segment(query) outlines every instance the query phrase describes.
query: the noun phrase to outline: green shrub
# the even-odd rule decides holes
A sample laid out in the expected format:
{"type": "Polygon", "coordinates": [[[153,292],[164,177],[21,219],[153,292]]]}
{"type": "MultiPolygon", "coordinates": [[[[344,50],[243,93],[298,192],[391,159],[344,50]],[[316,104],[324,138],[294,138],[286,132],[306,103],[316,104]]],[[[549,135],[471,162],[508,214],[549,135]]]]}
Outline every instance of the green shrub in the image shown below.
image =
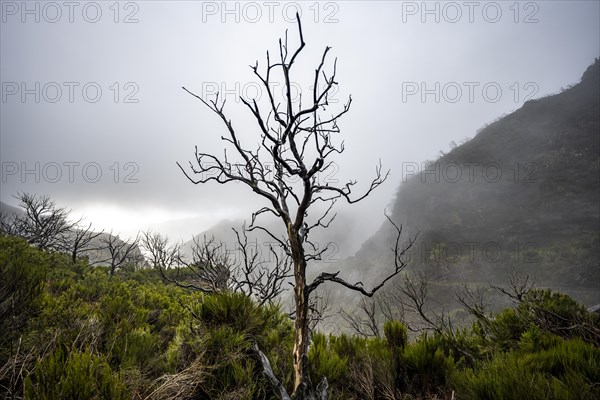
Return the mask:
{"type": "MultiPolygon", "coordinates": [[[[371,384],[374,398],[392,398],[397,389],[401,388],[401,376],[405,373],[400,358],[401,349],[395,346],[391,346],[387,339],[375,338],[370,338],[367,342],[366,354],[362,357],[360,363],[364,364],[364,369],[372,371],[372,382],[371,384]]],[[[369,385],[364,385],[363,392],[369,385]]]]}
{"type": "Polygon", "coordinates": [[[403,355],[403,360],[406,368],[408,381],[410,386],[425,393],[445,388],[448,376],[455,368],[453,356],[445,354],[442,339],[438,336],[429,336],[425,332],[416,342],[405,348],[403,355]]]}
{"type": "Polygon", "coordinates": [[[25,240],[0,234],[0,391],[4,391],[6,397],[19,395],[22,389],[22,376],[19,371],[23,368],[27,368],[33,362],[16,356],[30,350],[30,346],[26,337],[27,332],[30,328],[35,317],[43,306],[41,298],[49,266],[47,254],[29,245],[25,240]]]}
{"type": "Polygon", "coordinates": [[[366,348],[367,344],[367,339],[355,336],[351,336],[344,334],[340,334],[342,335],[336,336],[330,335],[329,341],[331,349],[341,356],[349,358],[355,358],[362,354],[366,348]]]}
{"type": "Polygon", "coordinates": [[[169,370],[184,373],[187,368],[194,368],[197,363],[202,365],[202,379],[194,393],[201,398],[270,398],[273,390],[259,371],[251,346],[255,341],[269,357],[275,372],[285,384],[291,383],[291,352],[292,334],[290,322],[286,321],[276,306],[259,306],[252,300],[236,292],[216,295],[206,295],[189,303],[190,309],[194,316],[194,322],[182,322],[177,328],[175,334],[166,351],[165,359],[169,370]]]}
{"type": "Polygon", "coordinates": [[[261,348],[265,348],[268,337],[282,339],[291,337],[291,324],[286,316],[281,313],[279,306],[275,305],[260,306],[250,298],[242,294],[234,292],[203,296],[203,299],[192,303],[191,310],[197,320],[210,327],[229,326],[235,331],[244,333],[249,339],[257,342],[261,348]]]}
{"type": "Polygon", "coordinates": [[[577,337],[600,346],[600,321],[598,314],[590,313],[583,306],[567,295],[549,290],[533,289],[526,294],[516,310],[527,322],[537,324],[542,330],[559,336],[566,339],[577,337]]]}
{"type": "Polygon", "coordinates": [[[328,378],[329,383],[334,385],[342,378],[347,375],[347,356],[341,356],[332,348],[335,346],[329,346],[329,342],[326,335],[315,333],[312,338],[312,342],[309,351],[308,355],[311,372],[311,376],[313,380],[318,383],[324,377],[328,378]]]}
{"type": "Polygon", "coordinates": [[[323,377],[327,377],[330,388],[329,398],[333,400],[393,398],[395,392],[397,375],[397,353],[385,338],[363,338],[355,336],[342,335],[338,336],[331,335],[313,334],[313,341],[309,350],[309,364],[313,383],[319,383],[323,377]]]}
{"type": "MultiPolygon", "coordinates": [[[[556,337],[555,345],[535,352],[512,351],[507,353],[500,353],[488,361],[484,362],[476,368],[457,371],[452,375],[452,384],[461,399],[519,400],[524,399],[538,400],[555,399],[600,399],[600,388],[596,382],[600,382],[600,349],[579,339],[565,341],[556,337]]],[[[538,341],[542,338],[534,339],[525,337],[524,342],[538,341]]],[[[540,347],[527,344],[528,350],[535,350],[540,347]]],[[[536,335],[532,329],[526,336],[536,335]]],[[[546,338],[547,344],[551,341],[546,338]]]]}
{"type": "Polygon", "coordinates": [[[406,326],[402,322],[398,321],[386,321],[384,325],[384,334],[386,339],[388,343],[392,348],[401,350],[405,347],[408,342],[408,335],[406,326]]]}
{"type": "Polygon", "coordinates": [[[588,312],[585,308],[570,297],[564,294],[540,289],[532,289],[522,297],[515,309],[506,309],[492,317],[478,320],[474,326],[473,333],[481,339],[484,345],[490,347],[494,351],[508,351],[518,349],[521,336],[535,325],[542,332],[553,334],[565,339],[580,338],[587,342],[600,345],[600,319],[597,314],[588,312]]]}
{"type": "Polygon", "coordinates": [[[119,364],[121,368],[127,368],[136,367],[141,370],[145,370],[156,369],[156,366],[152,364],[157,361],[158,347],[158,336],[151,333],[149,327],[138,327],[127,333],[124,333],[120,339],[116,341],[113,350],[113,354],[117,354],[119,359],[119,364]]]}
{"type": "Polygon", "coordinates": [[[61,347],[51,354],[48,358],[38,361],[33,372],[25,380],[25,397],[29,399],[42,400],[64,399],[69,400],[103,399],[110,400],[127,399],[131,397],[117,373],[112,370],[104,358],[93,354],[88,351],[82,352],[68,352],[61,347]]]}
{"type": "Polygon", "coordinates": [[[6,334],[0,335],[0,349],[5,345],[7,340],[12,340],[17,332],[26,324],[28,319],[35,311],[38,306],[38,300],[43,288],[49,265],[47,254],[31,246],[23,239],[0,235],[0,331],[12,334],[6,334]]]}
{"type": "MultiPolygon", "coordinates": [[[[273,389],[263,375],[251,348],[255,341],[269,359],[274,372],[289,391],[292,386],[293,321],[275,305],[260,306],[242,294],[204,295],[161,283],[150,271],[127,271],[110,279],[106,268],[90,268],[84,259],[74,264],[65,255],[44,253],[21,240],[0,236],[0,313],[10,309],[10,317],[0,319],[0,328],[9,335],[0,335],[0,372],[14,370],[26,380],[5,374],[0,383],[12,396],[36,399],[65,398],[99,399],[120,398],[242,399],[263,400],[274,398],[273,389]],[[8,357],[15,338],[19,339],[21,357],[8,357]],[[15,309],[11,305],[14,299],[24,300],[15,309]]],[[[544,290],[532,290],[513,308],[475,321],[470,330],[465,328],[422,336],[410,343],[405,325],[398,321],[386,321],[382,338],[314,334],[309,351],[309,371],[313,385],[328,377],[330,400],[349,400],[448,397],[453,389],[459,399],[568,399],[600,399],[599,319],[567,296],[544,290]]]]}
{"type": "Polygon", "coordinates": [[[206,324],[213,326],[227,325],[238,331],[242,331],[251,334],[258,334],[265,323],[261,308],[250,298],[240,293],[225,293],[221,294],[205,296],[203,301],[198,304],[197,311],[197,316],[206,324]]]}

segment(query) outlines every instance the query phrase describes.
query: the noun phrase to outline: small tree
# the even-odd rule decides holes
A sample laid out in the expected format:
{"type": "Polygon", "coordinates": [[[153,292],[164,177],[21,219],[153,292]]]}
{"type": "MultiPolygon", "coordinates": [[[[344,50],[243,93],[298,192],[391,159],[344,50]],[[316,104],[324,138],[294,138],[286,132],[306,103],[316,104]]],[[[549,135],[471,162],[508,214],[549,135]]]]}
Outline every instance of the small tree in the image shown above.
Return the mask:
{"type": "Polygon", "coordinates": [[[158,265],[159,271],[163,278],[182,287],[199,291],[206,293],[218,293],[226,291],[230,289],[230,285],[231,271],[233,266],[229,256],[225,250],[223,243],[216,241],[214,237],[207,238],[206,236],[195,236],[192,241],[191,253],[191,260],[183,254],[179,254],[175,266],[178,270],[178,275],[180,269],[184,268],[187,276],[183,279],[177,278],[170,278],[165,274],[163,265],[158,265]]]}
{"type": "Polygon", "coordinates": [[[20,206],[24,211],[24,215],[0,215],[0,229],[7,234],[24,238],[31,244],[43,250],[61,250],[64,238],[78,222],[68,222],[69,210],[59,207],[51,200],[49,196],[38,196],[26,193],[19,193],[14,197],[20,201],[20,206]]]}
{"type": "MultiPolygon", "coordinates": [[[[310,339],[310,298],[324,282],[333,282],[370,297],[390,279],[401,271],[405,265],[402,257],[412,242],[403,250],[399,249],[400,230],[395,224],[398,234],[395,250],[395,267],[380,283],[368,291],[361,282],[351,283],[340,277],[340,273],[321,272],[311,283],[307,281],[306,271],[308,262],[319,261],[330,246],[318,246],[310,241],[309,234],[313,229],[327,228],[336,216],[330,212],[338,199],[342,199],[351,204],[362,200],[387,179],[389,172],[382,173],[381,163],[375,168],[375,176],[364,192],[354,196],[355,180],[340,186],[320,183],[318,178],[334,168],[333,156],[343,153],[345,145],[334,143],[334,137],[341,132],[337,121],[350,110],[351,98],[339,110],[328,115],[330,97],[336,85],[336,61],[329,76],[324,70],[326,59],[331,47],[326,47],[314,75],[314,81],[307,107],[301,101],[293,103],[291,69],[305,46],[300,19],[297,14],[299,45],[292,53],[286,38],[279,41],[279,61],[273,63],[267,51],[265,71],[261,74],[258,63],[250,67],[263,86],[268,98],[267,112],[254,100],[240,99],[253,115],[260,134],[257,146],[242,145],[232,122],[224,113],[225,100],[220,101],[218,94],[211,100],[206,100],[183,87],[186,92],[195,97],[219,117],[228,132],[222,139],[231,150],[220,157],[199,151],[196,146],[195,162],[188,165],[191,173],[178,164],[185,175],[192,183],[199,184],[214,181],[220,184],[235,182],[242,183],[266,201],[266,205],[253,213],[249,231],[262,230],[275,240],[292,260],[295,310],[295,329],[293,355],[294,384],[292,397],[296,400],[326,396],[326,380],[315,390],[310,381],[308,366],[308,350],[310,339]],[[285,236],[280,236],[257,223],[257,217],[268,214],[278,218],[285,228],[285,236]],[[272,75],[280,71],[284,81],[283,99],[276,98],[273,89],[272,75]],[[309,209],[316,211],[318,204],[324,205],[321,212],[309,217],[309,209]]],[[[287,398],[287,394],[272,372],[264,355],[258,350],[266,374],[276,387],[281,398],[287,398]]]]}
{"type": "Polygon", "coordinates": [[[234,264],[231,272],[232,289],[243,293],[249,297],[256,299],[260,305],[275,301],[284,290],[283,284],[287,279],[293,277],[290,273],[291,269],[291,264],[290,257],[286,254],[280,254],[271,246],[269,246],[269,260],[262,259],[258,244],[255,241],[254,245],[248,242],[245,225],[241,231],[234,229],[237,240],[237,248],[241,256],[241,260],[234,264]]]}
{"type": "Polygon", "coordinates": [[[172,268],[177,264],[180,257],[180,253],[181,245],[178,243],[171,245],[167,236],[149,230],[141,233],[140,241],[141,247],[146,251],[148,260],[151,266],[151,267],[160,269],[160,270],[172,268]]]}
{"type": "Polygon", "coordinates": [[[49,196],[38,196],[34,194],[18,193],[15,197],[19,202],[24,211],[22,215],[17,214],[9,215],[0,213],[0,231],[10,235],[24,238],[30,243],[44,250],[65,252],[70,255],[72,262],[76,262],[79,256],[91,250],[97,250],[97,239],[103,232],[93,232],[91,223],[86,226],[82,225],[82,219],[74,220],[69,219],[70,211],[57,205],[49,196]]]}
{"type": "Polygon", "coordinates": [[[92,230],[92,224],[90,223],[86,226],[73,226],[72,230],[63,234],[61,240],[60,246],[61,250],[69,254],[73,263],[75,263],[78,257],[85,254],[87,252],[98,249],[98,240],[97,240],[104,231],[96,232],[92,230]]]}
{"type": "Polygon", "coordinates": [[[223,242],[216,241],[214,237],[195,236],[192,241],[189,256],[185,255],[180,244],[170,244],[167,236],[149,231],[142,233],[141,246],[145,251],[149,262],[160,274],[164,280],[184,288],[207,293],[218,293],[226,291],[239,292],[255,300],[261,305],[274,302],[283,291],[283,284],[290,276],[290,259],[284,254],[278,254],[272,246],[269,247],[269,260],[262,259],[257,243],[249,243],[245,226],[240,231],[233,229],[237,239],[236,251],[242,258],[231,257],[223,242]]]}
{"type": "Polygon", "coordinates": [[[110,268],[109,273],[113,277],[117,270],[125,265],[130,263],[134,264],[141,263],[138,245],[139,241],[139,235],[132,240],[124,241],[119,238],[119,236],[113,236],[112,232],[99,240],[104,244],[104,248],[108,253],[108,257],[98,262],[99,263],[108,263],[110,268]]]}

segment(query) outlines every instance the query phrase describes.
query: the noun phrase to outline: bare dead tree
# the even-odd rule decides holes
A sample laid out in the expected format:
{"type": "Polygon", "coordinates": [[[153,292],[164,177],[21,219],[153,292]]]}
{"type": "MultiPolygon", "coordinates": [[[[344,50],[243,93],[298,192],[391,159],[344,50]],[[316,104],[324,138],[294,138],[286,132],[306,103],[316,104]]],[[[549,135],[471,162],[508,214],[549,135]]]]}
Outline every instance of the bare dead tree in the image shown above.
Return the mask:
{"type": "Polygon", "coordinates": [[[146,251],[148,261],[159,273],[164,280],[183,288],[208,293],[219,293],[229,290],[232,265],[223,243],[216,241],[214,237],[208,238],[204,236],[195,236],[192,241],[191,256],[184,255],[182,244],[170,244],[167,236],[147,231],[142,234],[141,241],[142,248],[146,251]]]}
{"type": "Polygon", "coordinates": [[[377,313],[377,305],[375,300],[362,298],[358,305],[358,309],[352,312],[348,312],[342,309],[340,313],[342,318],[355,333],[364,337],[380,337],[380,331],[379,327],[380,323],[377,313]]]}
{"type": "MultiPolygon", "coordinates": [[[[361,299],[356,311],[352,312],[341,310],[341,315],[347,326],[357,334],[364,337],[381,337],[382,327],[385,321],[397,320],[403,322],[411,332],[419,333],[425,330],[439,332],[448,332],[452,324],[443,306],[437,310],[433,309],[429,293],[429,277],[423,272],[412,275],[408,274],[404,275],[388,290],[380,292],[375,297],[367,299],[361,299]]],[[[473,298],[466,296],[475,294],[468,289],[465,293],[459,292],[456,298],[467,301],[470,306],[473,298]]]]}
{"type": "Polygon", "coordinates": [[[80,221],[72,222],[68,222],[69,210],[59,207],[51,200],[49,196],[39,196],[26,193],[19,193],[13,197],[20,201],[20,206],[24,211],[24,215],[2,215],[0,219],[0,229],[7,234],[24,238],[31,244],[36,246],[43,250],[52,250],[56,251],[61,249],[61,238],[70,231],[80,221]]]}
{"type": "Polygon", "coordinates": [[[181,244],[170,244],[167,236],[149,231],[143,232],[140,241],[149,262],[160,274],[164,280],[184,288],[209,293],[218,293],[228,291],[240,292],[262,304],[275,301],[284,290],[283,283],[290,277],[291,263],[287,255],[277,253],[273,247],[269,246],[268,259],[264,258],[257,243],[249,243],[245,227],[240,231],[233,229],[237,238],[237,247],[233,250],[227,250],[224,243],[218,241],[213,237],[197,236],[192,239],[191,256],[185,255],[181,244]]]}
{"type": "Polygon", "coordinates": [[[139,235],[132,240],[128,240],[124,241],[119,238],[119,236],[113,236],[111,231],[111,233],[102,238],[101,240],[109,254],[109,257],[97,263],[108,263],[110,268],[109,272],[111,277],[116,273],[117,269],[121,268],[128,263],[136,263],[140,261],[138,251],[139,235]]]}
{"type": "Polygon", "coordinates": [[[147,231],[142,233],[140,241],[142,247],[146,253],[146,257],[152,267],[156,269],[164,280],[180,287],[206,293],[218,293],[227,290],[230,284],[231,263],[222,243],[216,241],[214,237],[210,238],[197,236],[192,239],[193,244],[191,248],[192,256],[188,257],[183,254],[183,249],[180,243],[170,244],[168,237],[155,232],[147,231]]]}
{"type": "Polygon", "coordinates": [[[513,267],[509,274],[509,284],[508,288],[492,285],[489,286],[495,289],[508,296],[513,302],[518,303],[522,301],[525,295],[535,287],[535,278],[531,278],[528,274],[521,274],[517,272],[513,267]]]}
{"type": "Polygon", "coordinates": [[[231,277],[234,291],[239,291],[250,297],[255,298],[260,305],[275,301],[284,290],[283,284],[287,279],[292,277],[291,272],[291,259],[288,254],[282,252],[278,253],[272,245],[268,245],[269,255],[267,260],[262,257],[258,243],[249,244],[245,224],[240,231],[233,229],[237,239],[237,244],[239,252],[241,256],[241,262],[236,263],[231,277]]]}
{"type": "Polygon", "coordinates": [[[180,261],[192,274],[192,279],[188,286],[193,289],[209,293],[218,293],[228,290],[230,286],[230,282],[232,263],[223,243],[216,241],[214,237],[207,238],[204,234],[201,240],[200,236],[194,236],[192,250],[192,261],[188,262],[182,257],[180,261]]]}
{"type": "Polygon", "coordinates": [[[331,308],[331,295],[330,291],[325,288],[314,293],[309,300],[309,331],[311,334],[316,330],[317,326],[328,318],[332,316],[329,312],[331,308]]]}
{"type": "Polygon", "coordinates": [[[379,293],[377,299],[376,299],[378,307],[380,311],[383,316],[385,321],[390,321],[394,320],[401,321],[406,321],[406,310],[402,302],[399,302],[395,300],[399,294],[394,292],[393,290],[387,290],[379,293]]]}
{"type": "Polygon", "coordinates": [[[433,331],[439,333],[451,331],[452,323],[443,305],[436,305],[429,297],[429,276],[423,272],[405,274],[398,278],[388,290],[380,292],[376,298],[364,302],[359,305],[359,309],[363,315],[345,313],[343,317],[350,327],[362,336],[379,336],[383,323],[387,320],[401,320],[411,332],[418,333],[425,331],[433,331]]]}
{"type": "Polygon", "coordinates": [[[442,304],[437,311],[429,305],[429,278],[423,273],[418,273],[412,276],[407,274],[403,278],[403,285],[399,286],[401,294],[402,306],[406,312],[416,314],[422,323],[415,326],[406,323],[407,328],[414,332],[420,332],[424,330],[434,331],[440,333],[451,331],[452,324],[442,304]]]}
{"type": "Polygon", "coordinates": [[[463,282],[460,290],[455,293],[455,298],[466,310],[470,314],[483,323],[487,323],[489,321],[488,310],[488,305],[485,293],[480,287],[471,287],[463,282]]]}
{"type": "Polygon", "coordinates": [[[338,199],[352,204],[361,201],[386,180],[390,171],[382,172],[381,162],[375,169],[375,177],[361,194],[355,195],[356,181],[349,181],[343,187],[319,182],[318,177],[334,168],[333,156],[344,152],[344,143],[334,144],[334,138],[341,132],[337,121],[350,110],[351,99],[339,111],[329,112],[329,100],[336,86],[336,59],[333,63],[331,74],[325,73],[325,63],[331,47],[326,47],[314,75],[314,81],[306,107],[301,100],[295,103],[292,94],[292,70],[305,45],[300,19],[297,14],[299,43],[295,50],[288,46],[287,33],[284,39],[279,41],[279,61],[273,62],[268,51],[264,71],[260,73],[258,61],[250,67],[266,91],[268,104],[260,106],[255,99],[240,99],[253,116],[260,133],[258,145],[242,145],[235,127],[224,111],[225,101],[219,100],[219,95],[207,100],[183,87],[185,91],[199,100],[225,124],[227,134],[221,138],[229,149],[220,157],[195,149],[195,163],[189,162],[189,171],[178,164],[185,176],[195,185],[213,181],[220,184],[235,182],[242,183],[265,201],[266,205],[253,213],[249,230],[261,230],[273,238],[292,259],[294,280],[295,326],[293,357],[294,384],[292,398],[298,400],[319,397],[310,381],[307,356],[310,339],[310,321],[309,312],[311,295],[324,283],[333,282],[369,297],[373,296],[386,282],[401,271],[405,265],[401,257],[396,257],[395,268],[377,285],[367,290],[361,282],[349,282],[340,276],[340,271],[334,273],[322,272],[311,282],[307,282],[306,273],[307,263],[320,260],[329,247],[320,248],[309,240],[309,233],[314,229],[327,228],[336,216],[330,212],[338,199]],[[286,234],[280,237],[257,222],[257,218],[264,215],[276,216],[284,225],[286,234]],[[284,81],[284,98],[276,98],[272,80],[274,73],[280,73],[284,81]],[[325,209],[314,218],[309,217],[309,209],[315,210],[320,203],[325,209]]]}
{"type": "Polygon", "coordinates": [[[92,224],[90,223],[85,227],[81,227],[77,225],[73,226],[71,230],[62,234],[60,241],[60,246],[61,250],[69,254],[73,263],[75,263],[78,257],[87,252],[95,250],[98,250],[98,244],[96,240],[99,237],[104,233],[104,229],[98,232],[92,231],[92,224]]]}
{"type": "Polygon", "coordinates": [[[174,244],[170,244],[167,236],[148,230],[141,233],[140,244],[143,250],[145,250],[147,254],[147,259],[153,268],[169,269],[176,266],[181,256],[181,245],[178,243],[174,244]]]}
{"type": "Polygon", "coordinates": [[[402,293],[397,290],[395,286],[379,292],[372,298],[362,298],[358,306],[358,311],[351,312],[341,309],[340,314],[347,325],[351,329],[357,334],[364,337],[381,337],[382,329],[386,321],[402,321],[406,323],[406,311],[402,297],[402,293]]]}

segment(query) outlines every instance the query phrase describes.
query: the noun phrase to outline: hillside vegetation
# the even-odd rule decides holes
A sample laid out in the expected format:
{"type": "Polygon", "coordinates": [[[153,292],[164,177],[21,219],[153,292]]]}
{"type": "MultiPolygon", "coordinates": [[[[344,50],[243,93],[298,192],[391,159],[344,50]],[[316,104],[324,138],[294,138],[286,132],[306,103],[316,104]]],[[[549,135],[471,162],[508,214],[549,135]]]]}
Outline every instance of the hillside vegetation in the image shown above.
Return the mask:
{"type": "MultiPolygon", "coordinates": [[[[276,399],[252,348],[255,343],[267,355],[274,371],[289,389],[291,385],[292,322],[275,304],[260,306],[242,294],[227,292],[217,295],[204,295],[163,283],[154,270],[124,267],[111,277],[107,268],[89,266],[85,258],[73,263],[68,255],[42,251],[22,239],[1,235],[0,243],[0,394],[7,399],[276,399]]],[[[408,339],[406,327],[399,321],[386,321],[381,336],[368,338],[344,335],[337,336],[313,333],[310,351],[311,379],[317,382],[323,375],[329,379],[329,399],[413,399],[418,398],[497,399],[594,399],[600,396],[600,318],[567,296],[545,290],[531,289],[511,308],[492,315],[482,316],[468,329],[426,333],[413,340],[408,339]]]]}

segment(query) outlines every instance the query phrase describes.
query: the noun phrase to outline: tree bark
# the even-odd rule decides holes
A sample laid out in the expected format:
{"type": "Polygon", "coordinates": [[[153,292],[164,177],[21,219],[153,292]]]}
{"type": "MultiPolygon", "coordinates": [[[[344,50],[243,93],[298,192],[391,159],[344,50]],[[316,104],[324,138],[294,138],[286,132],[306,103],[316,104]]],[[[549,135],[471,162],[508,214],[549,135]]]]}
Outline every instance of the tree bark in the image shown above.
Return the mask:
{"type": "Polygon", "coordinates": [[[308,370],[309,323],[308,319],[309,295],[306,282],[306,262],[302,245],[300,238],[292,223],[288,222],[288,237],[290,241],[293,261],[294,263],[294,275],[295,283],[294,287],[295,309],[295,325],[293,355],[294,385],[292,399],[299,400],[307,398],[310,390],[310,382],[308,370]]]}

